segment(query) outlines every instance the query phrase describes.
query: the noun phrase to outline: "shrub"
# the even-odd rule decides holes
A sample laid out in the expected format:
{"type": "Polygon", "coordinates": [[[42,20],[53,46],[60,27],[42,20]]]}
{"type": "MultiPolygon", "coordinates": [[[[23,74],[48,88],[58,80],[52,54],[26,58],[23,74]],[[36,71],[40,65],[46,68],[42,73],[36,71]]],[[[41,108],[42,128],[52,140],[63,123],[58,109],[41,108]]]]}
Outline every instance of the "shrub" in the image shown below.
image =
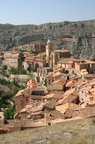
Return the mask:
{"type": "Polygon", "coordinates": [[[6,81],[5,79],[1,79],[0,77],[0,84],[9,86],[10,85],[10,81],[6,81]]]}
{"type": "Polygon", "coordinates": [[[89,74],[93,74],[94,72],[94,70],[90,68],[87,70],[89,74]]]}
{"type": "Polygon", "coordinates": [[[7,65],[3,65],[1,69],[1,73],[5,76],[6,76],[6,74],[5,70],[7,70],[7,65]]]}
{"type": "Polygon", "coordinates": [[[16,68],[11,67],[10,72],[12,74],[27,74],[27,71],[22,67],[24,66],[18,66],[20,67],[16,68]]]}
{"type": "Polygon", "coordinates": [[[7,65],[3,65],[2,70],[5,70],[3,71],[7,70],[7,65]]]}
{"type": "Polygon", "coordinates": [[[36,50],[30,50],[30,53],[33,54],[38,54],[40,52],[36,50]]]}
{"type": "Polygon", "coordinates": [[[4,118],[7,119],[13,119],[13,117],[15,113],[15,106],[11,106],[5,111],[4,116],[4,118]]]}
{"type": "Polygon", "coordinates": [[[25,57],[24,59],[24,54],[21,52],[18,56],[22,62],[23,60],[24,62],[25,57]]]}

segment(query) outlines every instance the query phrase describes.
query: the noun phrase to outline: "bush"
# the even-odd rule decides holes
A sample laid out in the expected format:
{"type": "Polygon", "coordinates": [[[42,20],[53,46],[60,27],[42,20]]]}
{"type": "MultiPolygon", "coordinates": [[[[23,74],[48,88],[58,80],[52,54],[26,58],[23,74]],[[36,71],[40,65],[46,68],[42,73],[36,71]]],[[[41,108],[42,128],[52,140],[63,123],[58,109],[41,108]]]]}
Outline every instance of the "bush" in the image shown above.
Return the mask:
{"type": "Polygon", "coordinates": [[[5,70],[3,71],[7,70],[7,65],[3,65],[2,70],[5,70]]]}
{"type": "Polygon", "coordinates": [[[10,68],[10,73],[12,74],[16,74],[17,72],[17,70],[13,67],[10,68]]]}
{"type": "Polygon", "coordinates": [[[46,60],[46,57],[48,56],[44,55],[43,59],[46,60]]]}
{"type": "Polygon", "coordinates": [[[10,100],[11,100],[14,95],[12,94],[14,93],[9,92],[5,93],[4,91],[0,91],[0,107],[2,108],[6,108],[11,104],[7,101],[10,100]]]}
{"type": "Polygon", "coordinates": [[[7,69],[7,65],[3,65],[2,70],[1,68],[1,72],[5,77],[6,75],[5,69],[6,71],[7,69]]]}
{"type": "Polygon", "coordinates": [[[29,67],[27,70],[29,71],[29,74],[32,70],[33,69],[29,67]]]}
{"type": "Polygon", "coordinates": [[[20,87],[20,89],[25,89],[26,87],[22,85],[18,87],[20,87]]]}
{"type": "Polygon", "coordinates": [[[87,70],[89,74],[93,74],[94,72],[94,70],[90,68],[87,70]]]}
{"type": "Polygon", "coordinates": [[[13,117],[15,113],[15,106],[11,106],[5,111],[4,116],[4,118],[7,119],[13,119],[13,117]]]}
{"type": "Polygon", "coordinates": [[[15,106],[13,103],[13,107],[10,103],[10,101],[14,103],[14,101],[12,99],[13,95],[14,97],[13,93],[9,92],[5,93],[4,91],[0,91],[0,108],[5,108],[3,109],[7,108],[6,112],[4,114],[5,119],[12,119],[14,115],[15,111],[15,106]]]}
{"type": "Polygon", "coordinates": [[[19,87],[19,85],[15,80],[11,82],[11,84],[17,87],[19,87]]]}
{"type": "Polygon", "coordinates": [[[24,66],[18,66],[20,67],[16,68],[11,67],[10,72],[12,74],[27,74],[27,71],[22,67],[24,66]]]}
{"type": "Polygon", "coordinates": [[[0,84],[9,86],[10,85],[10,81],[6,81],[5,79],[1,79],[0,77],[0,84]]]}
{"type": "Polygon", "coordinates": [[[30,50],[30,53],[33,54],[38,54],[40,52],[36,50],[30,50]]]}
{"type": "Polygon", "coordinates": [[[25,58],[23,53],[21,52],[18,56],[22,62],[23,61],[24,61],[25,58]]]}

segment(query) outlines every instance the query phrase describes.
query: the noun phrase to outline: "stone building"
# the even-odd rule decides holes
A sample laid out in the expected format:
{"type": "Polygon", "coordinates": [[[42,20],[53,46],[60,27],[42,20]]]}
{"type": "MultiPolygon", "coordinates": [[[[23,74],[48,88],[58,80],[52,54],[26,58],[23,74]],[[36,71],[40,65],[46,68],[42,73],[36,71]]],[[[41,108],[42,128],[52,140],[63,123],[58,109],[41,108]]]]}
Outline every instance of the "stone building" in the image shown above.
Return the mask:
{"type": "Polygon", "coordinates": [[[41,58],[36,58],[36,60],[35,58],[33,62],[34,64],[34,68],[37,64],[39,67],[43,67],[46,66],[46,61],[41,58]]]}
{"type": "Polygon", "coordinates": [[[44,60],[44,57],[45,53],[44,52],[42,53],[37,54],[39,55],[32,54],[28,54],[25,59],[23,63],[24,69],[27,70],[29,68],[33,68],[33,70],[36,66],[41,67],[47,66],[46,65],[46,60],[44,60]]]}
{"type": "Polygon", "coordinates": [[[16,112],[18,112],[22,109],[23,109],[25,105],[29,103],[31,100],[29,97],[29,92],[27,90],[27,95],[25,94],[25,90],[20,90],[15,96],[14,98],[16,106],[16,112]]]}
{"type": "Polygon", "coordinates": [[[45,45],[41,43],[36,43],[32,44],[34,43],[28,43],[30,44],[26,44],[15,47],[13,47],[13,50],[17,51],[20,50],[29,52],[30,51],[37,51],[41,52],[44,51],[45,47],[45,45]]]}
{"type": "Polygon", "coordinates": [[[61,58],[69,58],[71,55],[69,51],[67,50],[55,50],[51,52],[50,59],[50,67],[56,67],[54,66],[58,64],[57,63],[60,59],[61,58]]]}
{"type": "Polygon", "coordinates": [[[8,65],[10,67],[18,68],[16,67],[20,66],[20,58],[17,56],[12,56],[10,57],[6,57],[4,61],[3,60],[3,65],[8,65]]]}
{"type": "Polygon", "coordinates": [[[53,81],[53,83],[49,85],[47,85],[47,90],[50,91],[64,91],[65,90],[65,86],[66,82],[65,80],[56,80],[58,81],[53,81]]]}
{"type": "Polygon", "coordinates": [[[4,54],[4,56],[3,65],[7,65],[11,67],[17,68],[20,64],[20,58],[18,56],[20,52],[12,51],[6,51],[4,54]]]}
{"type": "Polygon", "coordinates": [[[42,101],[40,100],[44,97],[42,96],[45,96],[47,91],[46,90],[46,89],[38,87],[36,87],[36,84],[34,80],[30,81],[26,84],[28,84],[27,86],[31,85],[29,84],[31,83],[33,84],[31,84],[32,88],[28,88],[28,87],[25,89],[19,91],[14,97],[14,99],[16,107],[16,112],[18,112],[22,110],[25,106],[31,102],[34,102],[36,99],[36,102],[42,101]]]}
{"type": "Polygon", "coordinates": [[[37,81],[42,84],[45,84],[46,79],[46,75],[47,76],[49,72],[53,72],[53,69],[49,67],[39,67],[37,70],[37,81]]]}
{"type": "Polygon", "coordinates": [[[64,58],[60,59],[60,60],[57,64],[57,66],[63,68],[67,70],[72,69],[79,71],[80,71],[84,69],[89,70],[87,69],[91,69],[95,70],[95,62],[89,60],[81,59],[77,59],[70,57],[72,58],[64,58]]]}
{"type": "Polygon", "coordinates": [[[47,86],[51,84],[55,81],[60,80],[68,80],[68,76],[69,78],[68,74],[58,71],[56,71],[49,73],[46,77],[46,84],[47,86]]]}
{"type": "Polygon", "coordinates": [[[50,64],[50,57],[51,53],[53,50],[53,46],[51,41],[50,38],[47,42],[46,49],[46,63],[50,64]]]}
{"type": "Polygon", "coordinates": [[[69,58],[71,55],[69,51],[65,49],[63,50],[55,50],[53,49],[53,45],[51,41],[50,42],[50,38],[47,42],[46,49],[46,64],[47,62],[50,67],[56,67],[54,66],[58,64],[56,63],[60,60],[59,59],[64,57],[65,58],[69,58]]]}
{"type": "Polygon", "coordinates": [[[80,89],[79,94],[79,98],[80,102],[82,105],[82,107],[88,106],[92,106],[95,105],[95,80],[94,79],[89,82],[91,83],[87,82],[87,84],[83,85],[80,89]]]}

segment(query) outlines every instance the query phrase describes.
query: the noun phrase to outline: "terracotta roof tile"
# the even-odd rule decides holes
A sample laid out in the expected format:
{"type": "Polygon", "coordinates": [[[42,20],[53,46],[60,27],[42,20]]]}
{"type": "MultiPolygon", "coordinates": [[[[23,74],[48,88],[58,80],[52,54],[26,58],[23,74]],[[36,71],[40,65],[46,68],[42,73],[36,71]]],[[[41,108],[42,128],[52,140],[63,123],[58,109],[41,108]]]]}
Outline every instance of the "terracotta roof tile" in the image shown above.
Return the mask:
{"type": "Polygon", "coordinates": [[[56,104],[56,100],[51,100],[51,101],[46,103],[44,106],[44,108],[54,109],[56,104]]]}

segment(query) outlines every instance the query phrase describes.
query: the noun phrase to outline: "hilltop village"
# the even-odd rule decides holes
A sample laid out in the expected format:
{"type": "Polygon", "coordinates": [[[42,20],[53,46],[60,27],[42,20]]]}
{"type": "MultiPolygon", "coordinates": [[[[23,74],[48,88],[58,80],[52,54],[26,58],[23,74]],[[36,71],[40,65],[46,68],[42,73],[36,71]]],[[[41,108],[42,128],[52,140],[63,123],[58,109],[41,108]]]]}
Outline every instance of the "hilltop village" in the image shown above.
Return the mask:
{"type": "MultiPolygon", "coordinates": [[[[27,72],[29,80],[26,85],[26,88],[19,91],[17,93],[13,98],[15,102],[16,112],[13,120],[5,120],[2,116],[0,122],[0,127],[2,128],[1,132],[6,130],[13,131],[28,128],[32,128],[36,127],[52,125],[61,122],[83,118],[88,117],[95,117],[95,73],[94,75],[95,67],[95,62],[90,60],[82,59],[78,59],[71,55],[69,51],[65,49],[61,50],[57,49],[55,50],[52,43],[50,39],[48,39],[46,47],[46,51],[41,52],[37,54],[35,53],[30,54],[29,52],[17,51],[10,51],[0,52],[0,56],[1,66],[7,65],[7,73],[11,73],[10,72],[11,67],[16,68],[23,65],[23,69],[27,72]],[[28,70],[33,69],[35,71],[29,75],[28,70]],[[93,70],[93,74],[91,74],[92,72],[93,70]]],[[[11,80],[17,80],[21,84],[21,79],[17,77],[12,75],[11,80]]],[[[26,76],[22,76],[23,82],[26,76]]],[[[39,47],[42,45],[38,44],[37,46],[39,47]]],[[[23,50],[23,46],[19,48],[23,50]]]]}

